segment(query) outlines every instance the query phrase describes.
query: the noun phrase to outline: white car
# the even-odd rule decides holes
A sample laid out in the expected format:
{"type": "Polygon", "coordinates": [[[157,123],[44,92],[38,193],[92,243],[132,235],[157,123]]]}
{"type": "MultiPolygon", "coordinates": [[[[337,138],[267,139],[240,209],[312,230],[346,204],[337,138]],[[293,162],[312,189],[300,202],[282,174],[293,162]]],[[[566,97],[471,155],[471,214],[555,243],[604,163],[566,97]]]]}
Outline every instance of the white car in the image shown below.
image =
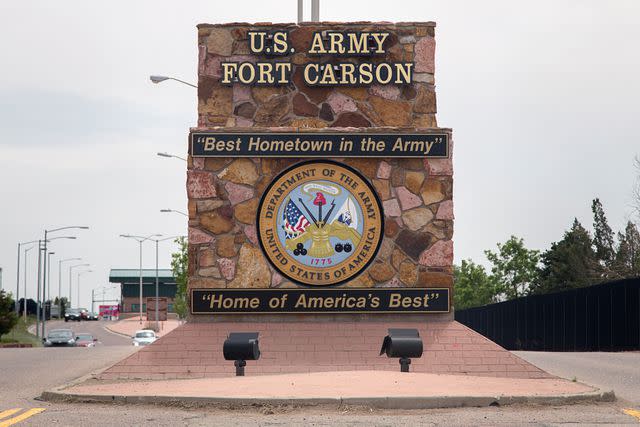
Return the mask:
{"type": "Polygon", "coordinates": [[[154,331],[150,330],[138,330],[132,338],[134,346],[142,346],[150,344],[156,341],[157,337],[154,331]]]}

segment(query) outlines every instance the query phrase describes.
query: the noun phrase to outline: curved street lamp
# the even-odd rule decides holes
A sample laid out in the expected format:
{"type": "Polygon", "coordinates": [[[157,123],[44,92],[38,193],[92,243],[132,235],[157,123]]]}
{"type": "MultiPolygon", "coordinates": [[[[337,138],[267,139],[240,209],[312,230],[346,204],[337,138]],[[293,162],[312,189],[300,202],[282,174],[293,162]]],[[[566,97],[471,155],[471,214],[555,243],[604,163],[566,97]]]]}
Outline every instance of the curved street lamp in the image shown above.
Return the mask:
{"type": "Polygon", "coordinates": [[[160,212],[165,213],[171,213],[171,212],[180,214],[186,217],[188,217],[188,214],[184,212],[178,210],[170,209],[161,209],[160,212]]]}
{"type": "Polygon", "coordinates": [[[77,299],[78,307],[80,307],[80,277],[84,274],[93,272],[93,270],[82,270],[84,271],[79,271],[77,274],[77,299]]]}
{"type": "Polygon", "coordinates": [[[59,265],[58,298],[58,315],[61,320],[62,312],[62,291],[61,293],[62,283],[61,279],[62,271],[62,265],[64,262],[75,261],[80,261],[83,259],[81,258],[78,257],[74,258],[68,258],[61,260],[59,260],[59,265]]]}
{"type": "Polygon", "coordinates": [[[72,298],[72,273],[74,268],[81,267],[85,267],[90,266],[89,262],[84,264],[80,264],[74,265],[69,267],[69,305],[70,309],[72,306],[71,302],[72,298]]]}
{"type": "Polygon", "coordinates": [[[163,234],[154,234],[147,236],[141,236],[125,234],[121,234],[120,237],[126,238],[130,238],[136,240],[139,244],[139,313],[140,317],[139,321],[142,325],[142,317],[143,293],[142,258],[142,245],[145,240],[150,240],[154,237],[161,237],[163,234]]]}
{"type": "Polygon", "coordinates": [[[48,252],[47,243],[54,240],[65,239],[75,240],[76,236],[59,236],[47,239],[47,233],[72,228],[82,228],[74,226],[72,227],[64,227],[52,230],[45,230],[45,239],[39,242],[38,267],[37,295],[36,337],[45,336],[45,323],[46,319],[45,306],[46,293],[48,282],[48,252]],[[41,261],[41,256],[44,254],[42,264],[41,261]],[[40,293],[40,289],[42,289],[42,293],[40,293]]]}
{"type": "Polygon", "coordinates": [[[157,152],[157,155],[161,157],[172,158],[174,158],[182,160],[186,162],[186,159],[182,157],[165,152],[157,152]]]}
{"type": "Polygon", "coordinates": [[[157,84],[167,80],[173,80],[184,84],[190,86],[194,88],[198,88],[198,86],[179,79],[173,77],[157,75],[152,75],[149,77],[152,83],[157,84]]]}
{"type": "MultiPolygon", "coordinates": [[[[20,251],[22,246],[29,244],[38,243],[38,240],[31,241],[18,243],[17,264],[17,268],[16,291],[15,306],[16,316],[19,312],[19,290],[20,268],[20,251]]],[[[25,268],[25,275],[26,273],[26,266],[25,268]]],[[[26,279],[25,284],[26,286],[26,279]]],[[[26,255],[26,250],[25,253],[26,255]]],[[[26,264],[26,259],[25,262],[26,264]]],[[[25,296],[26,298],[26,293],[25,296]]]]}

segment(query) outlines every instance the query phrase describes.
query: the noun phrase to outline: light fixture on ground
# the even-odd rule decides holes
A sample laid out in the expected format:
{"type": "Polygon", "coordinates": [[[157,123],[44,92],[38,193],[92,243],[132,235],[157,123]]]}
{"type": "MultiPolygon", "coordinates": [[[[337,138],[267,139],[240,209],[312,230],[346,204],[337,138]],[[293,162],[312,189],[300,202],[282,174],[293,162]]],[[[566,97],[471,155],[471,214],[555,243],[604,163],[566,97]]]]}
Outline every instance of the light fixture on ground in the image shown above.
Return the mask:
{"type": "Polygon", "coordinates": [[[161,209],[160,212],[165,213],[177,213],[182,215],[188,217],[188,214],[184,212],[178,210],[170,209],[161,209]]]}
{"type": "Polygon", "coordinates": [[[244,376],[244,369],[247,360],[258,360],[260,356],[258,332],[231,332],[228,336],[223,345],[223,353],[225,360],[235,360],[234,365],[236,369],[236,376],[244,376]]]}
{"type": "Polygon", "coordinates": [[[136,240],[139,244],[139,317],[139,323],[142,324],[143,302],[143,283],[142,260],[142,245],[144,241],[149,240],[153,237],[161,237],[163,234],[154,234],[147,236],[141,236],[122,234],[119,236],[125,238],[130,238],[136,240]]]}
{"type": "Polygon", "coordinates": [[[401,372],[409,372],[409,366],[411,363],[411,358],[420,358],[423,353],[423,343],[420,337],[418,329],[402,329],[388,328],[388,335],[384,338],[381,350],[380,355],[386,354],[389,358],[400,358],[399,362],[401,366],[401,372]]]}
{"type": "Polygon", "coordinates": [[[155,84],[157,84],[167,80],[173,80],[184,84],[195,88],[198,88],[198,86],[179,79],[173,77],[156,75],[152,75],[148,78],[155,84]]]}
{"type": "Polygon", "coordinates": [[[170,158],[174,158],[182,160],[186,162],[186,159],[182,157],[168,153],[164,152],[157,152],[157,155],[163,157],[170,158]]]}

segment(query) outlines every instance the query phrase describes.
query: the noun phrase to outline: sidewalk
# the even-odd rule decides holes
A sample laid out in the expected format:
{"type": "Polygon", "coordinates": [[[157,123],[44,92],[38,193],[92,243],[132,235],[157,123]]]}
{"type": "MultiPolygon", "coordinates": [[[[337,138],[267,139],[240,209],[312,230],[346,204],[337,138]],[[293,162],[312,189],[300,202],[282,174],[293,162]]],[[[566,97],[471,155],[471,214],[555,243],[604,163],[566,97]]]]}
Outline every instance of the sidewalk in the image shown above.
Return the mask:
{"type": "MultiPolygon", "coordinates": [[[[143,321],[141,325],[138,317],[129,318],[120,320],[113,322],[105,322],[105,328],[114,333],[125,336],[129,338],[134,335],[137,330],[144,329],[147,325],[146,317],[143,317],[143,321]]],[[[177,328],[181,324],[179,320],[173,319],[168,319],[168,320],[159,322],[161,330],[156,335],[160,337],[167,334],[177,328]]]]}
{"type": "MultiPolygon", "coordinates": [[[[348,404],[382,408],[400,408],[405,409],[503,405],[518,403],[550,404],[554,405],[590,401],[611,401],[615,399],[613,392],[603,392],[585,384],[557,378],[531,379],[520,379],[380,371],[352,371],[251,376],[252,363],[248,363],[246,377],[206,378],[177,380],[108,382],[90,379],[86,382],[45,392],[42,396],[45,400],[60,401],[139,403],[158,403],[169,402],[187,405],[195,403],[211,405],[337,405],[348,404]]],[[[232,363],[227,363],[231,372],[234,368],[232,363]]]]}

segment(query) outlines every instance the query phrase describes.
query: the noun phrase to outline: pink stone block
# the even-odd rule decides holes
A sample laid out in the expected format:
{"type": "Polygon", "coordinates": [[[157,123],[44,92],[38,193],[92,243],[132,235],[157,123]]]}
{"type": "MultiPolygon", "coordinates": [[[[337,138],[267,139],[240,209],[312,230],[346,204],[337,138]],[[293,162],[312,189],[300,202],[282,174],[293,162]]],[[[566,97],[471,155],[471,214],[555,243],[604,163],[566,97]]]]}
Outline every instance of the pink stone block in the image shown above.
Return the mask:
{"type": "Polygon", "coordinates": [[[252,188],[230,182],[225,183],[225,189],[227,193],[231,205],[235,205],[244,201],[248,200],[252,198],[254,194],[254,192],[252,188]]]}
{"type": "Polygon", "coordinates": [[[216,197],[216,193],[213,174],[206,171],[190,170],[187,173],[187,194],[189,198],[205,198],[216,197]]]}
{"type": "Polygon", "coordinates": [[[271,286],[273,287],[277,286],[282,282],[283,278],[279,273],[274,271],[272,274],[271,281],[271,286]]]}
{"type": "Polygon", "coordinates": [[[429,159],[431,160],[424,159],[424,166],[426,170],[428,170],[430,175],[435,176],[449,176],[453,175],[453,167],[451,159],[429,159]]]}
{"type": "Polygon", "coordinates": [[[394,188],[400,202],[400,205],[403,211],[411,209],[422,205],[422,201],[421,197],[412,193],[405,187],[401,186],[402,187],[396,187],[394,188]]]}
{"type": "Polygon", "coordinates": [[[415,72],[419,72],[434,73],[435,66],[434,62],[435,54],[435,38],[428,36],[420,39],[415,45],[414,50],[415,72]]]}
{"type": "Polygon", "coordinates": [[[204,169],[204,165],[205,163],[204,158],[200,157],[195,157],[197,158],[193,158],[192,161],[193,169],[197,170],[201,170],[204,169]]]}
{"type": "Polygon", "coordinates": [[[391,217],[399,217],[401,214],[400,206],[399,205],[397,199],[393,198],[395,199],[390,199],[383,202],[383,210],[385,215],[391,217]]]}
{"type": "Polygon", "coordinates": [[[203,61],[203,65],[202,70],[200,74],[204,76],[217,77],[221,77],[221,63],[224,59],[224,57],[207,55],[207,56],[203,61]]]}
{"type": "Polygon", "coordinates": [[[250,242],[256,245],[258,244],[257,231],[257,230],[255,225],[247,225],[249,226],[245,226],[244,231],[245,235],[246,235],[250,242]]]}
{"type": "Polygon", "coordinates": [[[448,200],[441,203],[440,204],[436,215],[436,219],[443,220],[450,220],[454,219],[453,202],[454,201],[448,200]]]}
{"type": "Polygon", "coordinates": [[[389,179],[391,174],[391,167],[388,162],[382,161],[381,160],[377,173],[377,178],[382,179],[389,179]]]}
{"type": "Polygon", "coordinates": [[[343,112],[353,112],[357,111],[357,107],[355,101],[351,98],[345,95],[338,92],[333,92],[327,100],[327,104],[328,103],[336,116],[343,112]]]}
{"type": "Polygon", "coordinates": [[[189,227],[188,232],[188,240],[190,244],[200,244],[213,242],[214,237],[201,230],[193,227],[189,227]]]}
{"type": "Polygon", "coordinates": [[[236,127],[252,127],[254,123],[253,120],[241,117],[236,117],[236,127]]]}
{"type": "Polygon", "coordinates": [[[236,104],[247,101],[251,101],[251,87],[247,85],[239,84],[233,84],[233,100],[234,104],[236,104]]]}
{"type": "Polygon", "coordinates": [[[199,45],[198,48],[198,74],[200,75],[204,73],[205,67],[206,51],[207,53],[206,45],[199,45]]]}
{"type": "Polygon", "coordinates": [[[446,241],[438,241],[430,248],[422,252],[419,259],[420,265],[424,265],[432,267],[447,267],[452,265],[453,259],[453,243],[450,239],[446,241]]]}
{"type": "Polygon", "coordinates": [[[393,100],[397,100],[400,95],[400,90],[398,86],[390,85],[374,85],[369,88],[369,93],[375,96],[378,96],[386,99],[393,100]]]}
{"type": "Polygon", "coordinates": [[[217,260],[221,274],[227,280],[232,280],[235,275],[235,263],[232,259],[226,258],[221,258],[217,260]]]}
{"type": "Polygon", "coordinates": [[[402,286],[401,282],[400,281],[397,277],[393,277],[392,279],[385,283],[379,286],[379,287],[386,288],[397,288],[402,286]]]}

